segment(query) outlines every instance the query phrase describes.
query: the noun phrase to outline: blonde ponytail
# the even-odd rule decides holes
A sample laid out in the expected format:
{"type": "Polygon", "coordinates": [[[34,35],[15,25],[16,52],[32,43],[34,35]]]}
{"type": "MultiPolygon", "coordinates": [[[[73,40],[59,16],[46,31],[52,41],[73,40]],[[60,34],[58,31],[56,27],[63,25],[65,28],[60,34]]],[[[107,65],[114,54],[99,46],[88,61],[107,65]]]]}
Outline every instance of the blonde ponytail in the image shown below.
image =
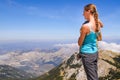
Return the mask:
{"type": "Polygon", "coordinates": [[[99,26],[98,17],[98,13],[96,11],[94,14],[95,24],[96,26],[96,30],[94,31],[98,32],[99,30],[99,26]]]}
{"type": "Polygon", "coordinates": [[[99,27],[98,14],[96,7],[94,4],[89,4],[87,5],[83,8],[87,11],[90,10],[90,13],[94,16],[96,28],[96,30],[94,31],[98,32],[99,31],[99,27]]]}

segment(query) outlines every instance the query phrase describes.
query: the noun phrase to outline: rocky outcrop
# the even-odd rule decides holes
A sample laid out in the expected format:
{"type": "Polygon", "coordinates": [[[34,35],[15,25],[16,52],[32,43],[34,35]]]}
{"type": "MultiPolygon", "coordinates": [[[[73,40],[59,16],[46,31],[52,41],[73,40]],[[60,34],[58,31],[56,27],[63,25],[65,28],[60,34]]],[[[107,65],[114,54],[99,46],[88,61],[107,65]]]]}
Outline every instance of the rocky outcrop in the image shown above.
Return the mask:
{"type": "MultiPolygon", "coordinates": [[[[52,80],[50,79],[55,80],[87,80],[86,77],[83,66],[81,60],[82,59],[77,60],[77,54],[79,53],[74,53],[70,58],[66,60],[60,65],[53,69],[47,73],[33,80],[52,80]]],[[[104,77],[108,75],[109,75],[110,71],[112,70],[116,70],[117,68],[117,67],[109,63],[112,62],[110,63],[115,63],[114,58],[120,54],[110,51],[100,50],[99,53],[98,68],[98,73],[99,77],[104,77]]]]}

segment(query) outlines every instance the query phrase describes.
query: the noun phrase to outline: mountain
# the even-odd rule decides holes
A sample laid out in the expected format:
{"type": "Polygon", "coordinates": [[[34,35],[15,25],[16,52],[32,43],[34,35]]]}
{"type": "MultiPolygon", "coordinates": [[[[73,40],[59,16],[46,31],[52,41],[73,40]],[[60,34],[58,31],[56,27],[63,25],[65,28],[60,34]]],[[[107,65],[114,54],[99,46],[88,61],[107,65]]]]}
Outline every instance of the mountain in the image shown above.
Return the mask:
{"type": "Polygon", "coordinates": [[[25,52],[9,52],[5,54],[0,55],[0,64],[3,65],[3,64],[5,65],[9,65],[13,67],[15,67],[19,69],[23,70],[27,72],[35,75],[36,76],[42,75],[44,73],[59,65],[63,60],[68,58],[73,52],[77,51],[77,44],[68,45],[68,44],[63,46],[59,44],[60,45],[56,45],[54,46],[56,47],[51,50],[36,50],[25,52]]]}
{"type": "MultiPolygon", "coordinates": [[[[4,54],[1,54],[1,50],[0,53],[0,65],[9,65],[13,67],[17,68],[21,70],[23,70],[34,75],[35,76],[39,76],[47,72],[53,68],[60,65],[63,61],[67,60],[74,52],[78,51],[78,47],[77,43],[63,44],[57,44],[53,46],[55,47],[52,47],[46,50],[47,49],[41,49],[38,47],[34,47],[37,49],[32,49],[30,50],[23,47],[21,47],[25,49],[26,50],[22,50],[17,47],[19,49],[17,52],[15,47],[18,46],[16,43],[16,46],[13,45],[13,47],[10,46],[8,46],[7,42],[5,47],[8,47],[9,50],[10,48],[10,51],[8,50],[8,52],[4,54]],[[15,50],[15,51],[11,51],[12,48],[13,49],[15,50]]],[[[120,52],[120,45],[115,43],[109,43],[102,41],[98,43],[99,48],[105,52],[108,51],[114,51],[115,54],[119,54],[120,52]]],[[[0,50],[2,49],[4,51],[4,46],[2,46],[0,44],[0,50]]],[[[101,55],[103,57],[110,55],[109,56],[112,54],[106,54],[105,56],[105,53],[103,56],[101,55]]],[[[20,45],[23,46],[22,43],[20,45]]],[[[33,47],[35,46],[30,45],[33,47]]],[[[36,43],[37,45],[39,44],[37,43],[36,43]]],[[[11,45],[13,44],[10,44],[11,45]]],[[[5,49],[6,51],[6,48],[5,49]]],[[[109,60],[109,57],[108,58],[109,60]]]]}
{"type": "Polygon", "coordinates": [[[30,74],[25,72],[25,71],[20,70],[16,68],[6,65],[0,65],[0,80],[26,80],[34,77],[33,76],[33,75],[30,74]]]}
{"type": "MultiPolygon", "coordinates": [[[[74,53],[70,58],[66,60],[58,66],[49,71],[43,75],[40,76],[32,80],[86,80],[86,76],[84,70],[81,60],[82,59],[78,60],[76,58],[77,53],[74,53]]],[[[98,68],[99,80],[119,80],[120,78],[120,55],[119,53],[106,50],[100,50],[99,53],[98,68]]]]}

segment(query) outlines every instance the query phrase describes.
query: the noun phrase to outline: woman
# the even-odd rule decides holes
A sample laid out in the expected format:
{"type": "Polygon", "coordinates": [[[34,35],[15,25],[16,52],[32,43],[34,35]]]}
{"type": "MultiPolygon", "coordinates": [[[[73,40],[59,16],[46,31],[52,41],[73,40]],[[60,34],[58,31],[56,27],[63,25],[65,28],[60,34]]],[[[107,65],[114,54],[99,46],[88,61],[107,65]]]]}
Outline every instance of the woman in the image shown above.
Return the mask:
{"type": "Polygon", "coordinates": [[[81,54],[83,64],[87,77],[88,80],[98,80],[97,68],[98,54],[97,40],[100,41],[98,40],[102,40],[102,36],[100,30],[100,29],[103,25],[101,21],[98,18],[98,13],[95,5],[93,4],[89,4],[84,7],[84,11],[83,15],[86,20],[83,24],[80,31],[80,36],[78,40],[78,44],[80,48],[80,56],[81,54]]]}

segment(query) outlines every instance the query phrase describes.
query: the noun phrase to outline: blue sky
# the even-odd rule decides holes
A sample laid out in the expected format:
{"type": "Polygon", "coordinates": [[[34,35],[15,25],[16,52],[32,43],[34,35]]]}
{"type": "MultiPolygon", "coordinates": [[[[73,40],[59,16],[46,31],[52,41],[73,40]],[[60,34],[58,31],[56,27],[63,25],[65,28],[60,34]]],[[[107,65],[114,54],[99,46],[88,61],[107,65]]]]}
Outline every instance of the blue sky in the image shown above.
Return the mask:
{"type": "Polygon", "coordinates": [[[81,25],[84,21],[84,18],[82,14],[83,12],[83,8],[86,4],[91,3],[95,4],[97,7],[99,13],[99,17],[103,23],[104,24],[104,28],[102,29],[103,35],[103,39],[120,39],[120,29],[119,25],[120,21],[120,1],[118,0],[0,0],[0,41],[19,40],[38,40],[43,41],[58,40],[62,40],[64,41],[69,40],[73,40],[77,41],[77,40],[79,36],[79,30],[81,26],[81,25]]]}

